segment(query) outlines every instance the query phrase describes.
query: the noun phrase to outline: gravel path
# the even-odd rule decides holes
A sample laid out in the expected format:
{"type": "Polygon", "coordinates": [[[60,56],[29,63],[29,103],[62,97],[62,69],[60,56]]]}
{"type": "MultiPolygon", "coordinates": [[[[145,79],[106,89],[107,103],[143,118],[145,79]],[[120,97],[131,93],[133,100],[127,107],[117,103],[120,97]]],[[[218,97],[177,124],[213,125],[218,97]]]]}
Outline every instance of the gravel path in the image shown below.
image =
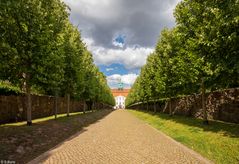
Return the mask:
{"type": "Polygon", "coordinates": [[[191,150],[173,140],[159,131],[153,128],[135,117],[130,113],[124,110],[116,110],[97,122],[87,127],[82,131],[61,144],[30,162],[31,163],[104,163],[122,163],[126,164],[131,163],[142,164],[151,163],[149,164],[158,163],[183,163],[181,164],[190,163],[210,163],[210,162],[191,150]]]}

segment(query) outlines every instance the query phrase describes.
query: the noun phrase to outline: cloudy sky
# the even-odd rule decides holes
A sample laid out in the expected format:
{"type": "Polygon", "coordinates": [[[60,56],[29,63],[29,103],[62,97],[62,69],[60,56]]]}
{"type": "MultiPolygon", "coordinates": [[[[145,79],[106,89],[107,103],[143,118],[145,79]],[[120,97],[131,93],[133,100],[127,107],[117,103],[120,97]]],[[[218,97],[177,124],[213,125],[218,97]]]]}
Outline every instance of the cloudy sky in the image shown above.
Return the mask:
{"type": "Polygon", "coordinates": [[[75,25],[76,25],[81,32],[82,38],[93,55],[95,63],[107,77],[108,83],[111,88],[116,88],[119,80],[123,82],[125,87],[130,87],[138,75],[141,67],[145,64],[147,56],[152,52],[157,41],[161,30],[166,27],[170,28],[175,25],[175,21],[173,17],[173,11],[179,0],[64,0],[67,5],[71,8],[70,21],[75,25]]]}

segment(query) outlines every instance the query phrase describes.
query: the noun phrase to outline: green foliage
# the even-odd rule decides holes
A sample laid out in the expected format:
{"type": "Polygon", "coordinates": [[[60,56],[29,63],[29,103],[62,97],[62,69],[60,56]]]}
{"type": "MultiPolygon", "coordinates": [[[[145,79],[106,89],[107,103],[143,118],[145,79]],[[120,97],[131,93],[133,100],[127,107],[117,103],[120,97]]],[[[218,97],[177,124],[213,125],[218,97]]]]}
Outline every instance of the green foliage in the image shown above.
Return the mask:
{"type": "Polygon", "coordinates": [[[45,1],[31,0],[23,1],[19,0],[15,1],[5,1],[1,1],[1,11],[0,9],[1,23],[0,30],[2,35],[1,38],[1,54],[0,58],[2,68],[1,71],[1,78],[5,80],[6,79],[16,84],[22,84],[25,82],[30,86],[44,79],[49,82],[53,79],[58,82],[59,73],[61,72],[59,64],[61,63],[61,53],[56,48],[59,43],[58,38],[63,29],[64,22],[67,18],[67,14],[65,10],[65,5],[58,0],[45,1]]]}
{"type": "Polygon", "coordinates": [[[207,90],[213,90],[231,87],[239,87],[239,31],[239,4],[237,0],[223,1],[216,0],[214,1],[207,0],[202,2],[195,0],[184,0],[177,5],[174,13],[176,20],[176,27],[170,30],[165,28],[161,33],[161,35],[155,48],[155,52],[148,57],[146,65],[141,70],[141,72],[126,100],[126,106],[139,102],[148,102],[149,100],[153,100],[176,97],[182,95],[190,94],[199,92],[201,79],[205,78],[205,86],[207,90]]]}
{"type": "Polygon", "coordinates": [[[105,78],[94,65],[92,56],[81,40],[81,35],[77,28],[72,25],[68,19],[68,15],[69,8],[60,0],[52,0],[48,1],[42,0],[1,0],[0,5],[0,79],[9,81],[12,84],[20,87],[23,92],[30,93],[32,89],[37,89],[41,94],[58,95],[64,96],[68,94],[73,98],[82,100],[103,102],[109,104],[114,105],[114,99],[106,82],[105,78]]]}
{"type": "Polygon", "coordinates": [[[109,104],[113,106],[115,103],[115,101],[110,89],[107,84],[106,77],[102,74],[104,73],[99,72],[98,68],[93,64],[93,58],[91,53],[87,51],[86,50],[83,56],[83,60],[82,65],[84,71],[85,69],[84,76],[84,83],[82,84],[84,89],[82,90],[81,95],[86,100],[92,102],[103,102],[107,104],[109,104]]]}
{"type": "Polygon", "coordinates": [[[194,0],[185,0],[180,3],[176,6],[175,14],[177,25],[180,30],[180,33],[184,35],[191,43],[189,46],[189,50],[195,54],[203,60],[204,64],[208,66],[204,71],[204,74],[201,76],[207,77],[206,82],[207,88],[212,90],[217,89],[229,87],[234,87],[238,86],[239,82],[238,75],[239,75],[239,71],[238,67],[239,63],[239,43],[239,34],[238,36],[239,28],[239,5],[238,0],[234,0],[224,1],[216,0],[212,1],[208,0],[202,2],[194,0]]]}
{"type": "Polygon", "coordinates": [[[17,87],[15,87],[11,85],[6,83],[0,82],[0,95],[19,95],[21,92],[19,88],[17,87]]]}

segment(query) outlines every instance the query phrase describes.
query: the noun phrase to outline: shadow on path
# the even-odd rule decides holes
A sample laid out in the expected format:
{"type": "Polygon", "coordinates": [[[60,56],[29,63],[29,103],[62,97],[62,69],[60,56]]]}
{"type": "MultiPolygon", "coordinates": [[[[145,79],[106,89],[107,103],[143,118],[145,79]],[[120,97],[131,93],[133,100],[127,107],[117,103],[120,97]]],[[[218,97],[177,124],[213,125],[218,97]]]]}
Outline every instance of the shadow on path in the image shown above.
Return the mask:
{"type": "Polygon", "coordinates": [[[5,160],[16,161],[16,163],[25,163],[33,159],[43,153],[59,144],[80,131],[85,131],[84,126],[85,127],[98,121],[106,116],[112,112],[112,110],[101,110],[95,112],[83,114],[75,115],[68,117],[62,117],[55,120],[50,120],[37,123],[34,123],[33,126],[25,126],[27,125],[16,126],[8,125],[0,126],[0,159],[5,160]]]}

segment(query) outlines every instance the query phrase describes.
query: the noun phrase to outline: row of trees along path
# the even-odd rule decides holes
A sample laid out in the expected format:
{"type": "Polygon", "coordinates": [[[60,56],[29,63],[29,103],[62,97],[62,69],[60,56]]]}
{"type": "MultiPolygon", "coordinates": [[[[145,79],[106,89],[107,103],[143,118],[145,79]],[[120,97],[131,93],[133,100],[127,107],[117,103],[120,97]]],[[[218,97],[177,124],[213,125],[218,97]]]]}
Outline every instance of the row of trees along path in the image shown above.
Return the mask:
{"type": "Polygon", "coordinates": [[[43,94],[61,96],[68,96],[68,116],[69,114],[69,104],[70,98],[86,101],[89,106],[94,102],[100,102],[114,106],[114,99],[106,82],[106,78],[98,69],[93,62],[92,54],[87,49],[82,41],[78,29],[71,24],[68,20],[70,8],[64,4],[61,0],[52,0],[48,1],[42,0],[31,0],[17,1],[1,0],[0,5],[0,66],[0,80],[9,82],[13,85],[18,86],[27,96],[27,124],[31,126],[31,95],[32,91],[38,94],[43,94]]]}
{"type": "Polygon", "coordinates": [[[171,29],[164,29],[161,33],[160,37],[153,53],[149,55],[146,65],[141,70],[140,76],[136,80],[126,100],[126,107],[138,102],[147,103],[150,101],[156,101],[162,99],[168,100],[169,108],[171,110],[171,98],[184,95],[202,92],[202,100],[204,115],[204,122],[208,123],[205,105],[205,92],[221,89],[239,86],[239,13],[239,4],[237,0],[223,1],[217,0],[213,1],[209,0],[205,0],[201,2],[194,0],[182,0],[176,7],[174,11],[174,16],[176,20],[176,26],[171,29]]]}

